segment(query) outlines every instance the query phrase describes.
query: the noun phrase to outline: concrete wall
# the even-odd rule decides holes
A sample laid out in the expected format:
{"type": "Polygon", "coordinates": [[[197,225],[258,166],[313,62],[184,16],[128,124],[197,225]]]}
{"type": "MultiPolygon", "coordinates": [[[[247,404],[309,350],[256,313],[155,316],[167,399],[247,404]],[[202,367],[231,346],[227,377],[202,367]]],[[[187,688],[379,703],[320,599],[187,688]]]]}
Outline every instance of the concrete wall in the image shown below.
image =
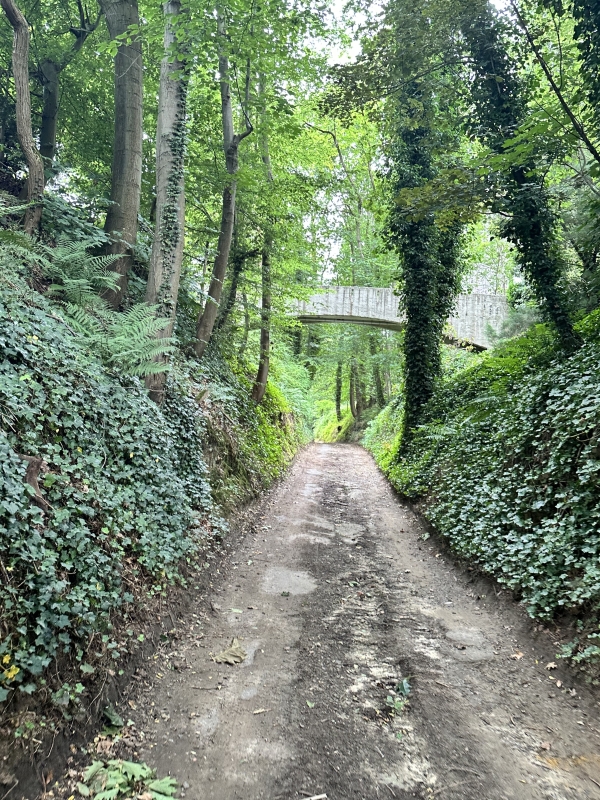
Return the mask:
{"type": "Polygon", "coordinates": [[[498,295],[474,294],[461,294],[458,298],[455,314],[447,321],[455,338],[467,340],[484,347],[490,347],[490,342],[487,335],[488,323],[497,333],[506,317],[508,312],[508,307],[505,297],[498,295]]]}
{"type": "MultiPolygon", "coordinates": [[[[310,323],[341,322],[360,324],[399,330],[404,326],[404,315],[398,312],[399,299],[390,288],[378,288],[343,286],[333,287],[322,293],[314,295],[307,301],[298,301],[294,313],[301,322],[310,323]]],[[[459,296],[455,314],[448,320],[447,333],[454,338],[468,340],[481,347],[488,347],[490,343],[486,331],[488,322],[497,331],[507,314],[507,306],[505,298],[498,295],[471,294],[459,296]]]]}

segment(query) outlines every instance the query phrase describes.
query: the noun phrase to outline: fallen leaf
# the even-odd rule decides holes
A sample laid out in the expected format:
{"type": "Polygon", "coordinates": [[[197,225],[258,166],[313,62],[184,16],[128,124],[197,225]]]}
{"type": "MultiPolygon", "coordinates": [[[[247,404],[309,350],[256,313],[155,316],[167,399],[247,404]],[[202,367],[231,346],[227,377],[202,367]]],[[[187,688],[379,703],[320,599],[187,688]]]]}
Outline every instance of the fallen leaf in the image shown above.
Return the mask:
{"type": "Polygon", "coordinates": [[[233,613],[235,613],[239,614],[243,613],[243,611],[239,609],[233,608],[232,608],[229,610],[233,613]]]}
{"type": "Polygon", "coordinates": [[[212,658],[215,663],[226,663],[232,665],[243,662],[246,658],[247,654],[241,646],[237,638],[233,638],[230,646],[212,658]]]}
{"type": "Polygon", "coordinates": [[[561,680],[557,680],[556,682],[556,686],[557,688],[561,688],[562,686],[562,682],[561,680]]]}
{"type": "Polygon", "coordinates": [[[315,704],[315,703],[308,700],[306,700],[306,703],[309,708],[313,708],[315,704]]]}
{"type": "Polygon", "coordinates": [[[512,654],[510,657],[510,658],[518,661],[524,657],[524,653],[520,651],[516,651],[518,652],[512,654]]]}
{"type": "Polygon", "coordinates": [[[546,664],[546,670],[552,670],[557,669],[557,664],[554,662],[548,662],[550,663],[546,664]]]}

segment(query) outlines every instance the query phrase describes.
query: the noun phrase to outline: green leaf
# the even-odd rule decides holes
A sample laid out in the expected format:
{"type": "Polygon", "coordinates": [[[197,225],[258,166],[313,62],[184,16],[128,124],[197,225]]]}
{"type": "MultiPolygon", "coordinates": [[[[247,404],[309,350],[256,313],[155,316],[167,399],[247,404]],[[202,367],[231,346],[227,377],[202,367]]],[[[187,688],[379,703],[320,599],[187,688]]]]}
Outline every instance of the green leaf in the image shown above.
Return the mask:
{"type": "Polygon", "coordinates": [[[83,775],[83,779],[85,783],[89,783],[105,765],[103,761],[94,761],[85,771],[83,775]]]}

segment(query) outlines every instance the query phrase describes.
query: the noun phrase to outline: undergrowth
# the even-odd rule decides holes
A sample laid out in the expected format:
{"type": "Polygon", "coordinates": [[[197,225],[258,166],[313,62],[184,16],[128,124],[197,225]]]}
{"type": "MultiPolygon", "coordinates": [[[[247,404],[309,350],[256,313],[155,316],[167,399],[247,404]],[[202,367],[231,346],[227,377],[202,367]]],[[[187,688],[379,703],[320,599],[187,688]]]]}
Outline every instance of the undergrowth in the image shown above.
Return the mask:
{"type": "Polygon", "coordinates": [[[403,410],[400,402],[391,402],[371,425],[364,441],[396,489],[405,496],[424,499],[424,512],[455,550],[518,594],[532,617],[548,620],[566,611],[579,617],[580,636],[564,653],[581,662],[599,658],[600,570],[600,315],[596,312],[577,325],[586,340],[582,348],[570,356],[560,352],[546,326],[538,325],[525,335],[477,358],[473,364],[440,381],[425,413],[425,423],[416,430],[410,445],[400,457],[398,436],[403,410]]]}
{"type": "Polygon", "coordinates": [[[0,679],[0,702],[33,694],[40,702],[50,702],[66,719],[77,713],[86,684],[101,665],[117,666],[135,640],[135,631],[121,631],[129,607],[142,619],[150,597],[181,581],[192,569],[208,567],[202,555],[225,531],[220,510],[238,506],[279,475],[300,441],[292,410],[276,385],[270,386],[264,404],[258,408],[249,401],[249,380],[242,365],[229,366],[217,353],[206,363],[179,360],[169,377],[165,401],[160,408],[151,402],[140,378],[117,369],[65,319],[60,302],[32,288],[21,269],[5,269],[0,279],[0,679]]]}

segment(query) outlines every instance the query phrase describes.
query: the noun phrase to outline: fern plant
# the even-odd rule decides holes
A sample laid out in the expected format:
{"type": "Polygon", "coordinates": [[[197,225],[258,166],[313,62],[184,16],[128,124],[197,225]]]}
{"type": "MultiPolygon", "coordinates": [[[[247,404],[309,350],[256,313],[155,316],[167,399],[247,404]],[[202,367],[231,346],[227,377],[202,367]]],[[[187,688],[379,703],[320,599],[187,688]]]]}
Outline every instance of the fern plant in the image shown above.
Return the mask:
{"type": "Polygon", "coordinates": [[[170,339],[158,339],[156,334],[168,324],[168,320],[156,316],[157,307],[141,303],[123,312],[115,312],[106,306],[97,306],[92,314],[88,309],[69,303],[65,308],[69,323],[76,333],[83,337],[90,348],[100,355],[105,363],[128,374],[144,377],[150,374],[168,370],[169,364],[162,357],[172,352],[174,348],[170,339]]]}
{"type": "Polygon", "coordinates": [[[0,248],[5,256],[18,260],[31,268],[35,268],[52,281],[47,290],[60,306],[65,321],[107,365],[124,373],[143,377],[168,370],[169,366],[166,356],[175,350],[171,339],[158,338],[158,333],[166,327],[169,321],[157,316],[157,306],[140,303],[123,312],[114,311],[101,296],[105,290],[117,288],[118,276],[108,268],[120,257],[113,255],[97,256],[90,253],[90,242],[84,240],[74,241],[62,236],[55,247],[48,246],[19,231],[0,230],[0,248]]]}

